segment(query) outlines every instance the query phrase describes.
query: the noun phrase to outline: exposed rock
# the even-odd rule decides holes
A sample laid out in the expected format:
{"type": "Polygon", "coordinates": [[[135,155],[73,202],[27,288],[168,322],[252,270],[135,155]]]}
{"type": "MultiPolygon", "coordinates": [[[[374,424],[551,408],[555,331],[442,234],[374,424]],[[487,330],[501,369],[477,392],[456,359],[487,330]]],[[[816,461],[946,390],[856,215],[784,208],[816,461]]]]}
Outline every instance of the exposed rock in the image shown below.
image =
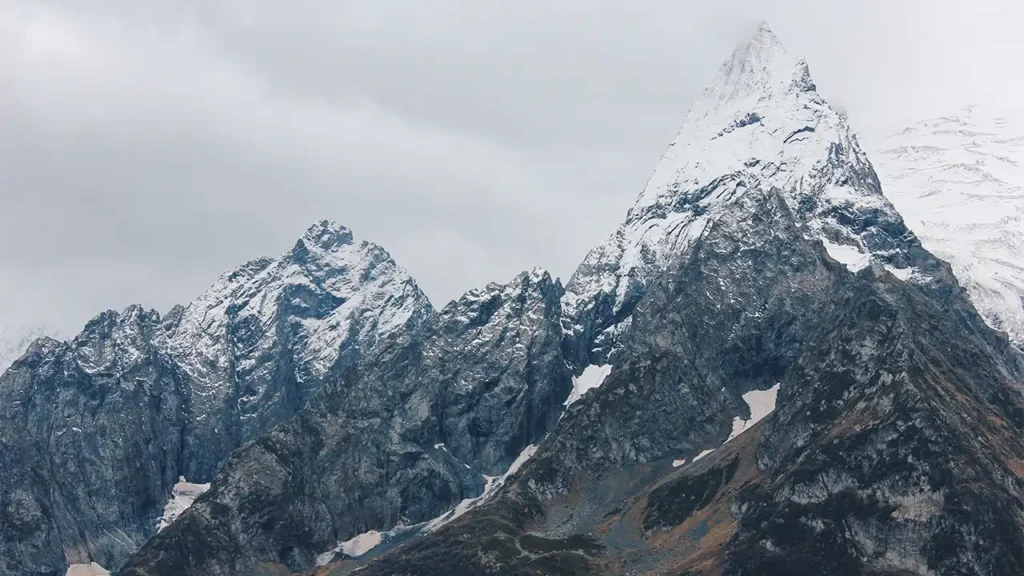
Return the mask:
{"type": "Polygon", "coordinates": [[[416,340],[433,321],[435,313],[413,280],[377,245],[355,241],[347,228],[323,221],[311,227],[292,249],[277,259],[255,260],[228,274],[188,307],[176,307],[164,317],[136,306],[99,315],[70,344],[41,339],[0,380],[0,511],[0,573],[63,573],[68,565],[96,563],[115,568],[153,534],[180,475],[200,484],[208,482],[237,447],[299,411],[338,378],[340,371],[360,363],[364,353],[397,332],[416,340]]]}
{"type": "Polygon", "coordinates": [[[210,575],[252,573],[267,565],[296,570],[313,568],[318,557],[358,534],[428,521],[484,491],[485,479],[506,470],[527,445],[540,440],[557,422],[571,385],[571,375],[560,352],[560,285],[541,269],[519,275],[506,285],[493,284],[471,292],[442,309],[430,336],[423,342],[397,330],[370,349],[366,360],[343,371],[341,384],[321,402],[239,450],[201,498],[170,527],[149,541],[120,572],[124,574],[177,574],[183,571],[210,575]]]}
{"type": "Polygon", "coordinates": [[[1024,359],[1004,337],[987,327],[946,265],[925,251],[882,195],[876,177],[842,120],[817,96],[802,64],[787,58],[765,28],[724,67],[683,128],[687,139],[674,143],[624,227],[642,234],[596,249],[568,286],[566,310],[584,321],[567,320],[567,351],[578,366],[608,359],[615,365],[605,382],[573,404],[537,453],[496,498],[437,531],[407,543],[367,563],[359,574],[781,574],[1020,574],[1024,568],[1024,441],[1024,359]],[[743,393],[778,386],[777,410],[734,438],[732,421],[750,416],[743,393]],[[772,161],[771,171],[750,170],[772,161]],[[783,128],[797,119],[805,128],[783,128]],[[650,210],[651,222],[636,216],[650,210]]]}

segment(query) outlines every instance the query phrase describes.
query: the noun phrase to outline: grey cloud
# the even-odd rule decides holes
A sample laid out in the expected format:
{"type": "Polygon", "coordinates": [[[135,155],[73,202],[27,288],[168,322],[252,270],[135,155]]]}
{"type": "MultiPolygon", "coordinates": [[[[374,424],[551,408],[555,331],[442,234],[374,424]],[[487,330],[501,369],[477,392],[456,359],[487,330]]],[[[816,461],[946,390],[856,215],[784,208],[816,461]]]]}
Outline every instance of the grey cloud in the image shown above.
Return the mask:
{"type": "Polygon", "coordinates": [[[437,305],[475,286],[539,264],[566,278],[587,250],[611,231],[632,202],[695,97],[736,41],[765,17],[792,51],[806,55],[822,92],[846,108],[854,124],[872,130],[979,99],[1010,104],[1019,79],[1011,73],[1024,50],[1011,22],[1024,15],[1016,3],[955,2],[829,3],[807,1],[643,2],[288,2],[213,0],[76,2],[10,0],[0,10],[0,322],[50,322],[73,328],[101,309],[137,302],[163,309],[196,296],[222,272],[252,257],[283,252],[311,221],[331,217],[387,248],[421,283],[437,305]]]}

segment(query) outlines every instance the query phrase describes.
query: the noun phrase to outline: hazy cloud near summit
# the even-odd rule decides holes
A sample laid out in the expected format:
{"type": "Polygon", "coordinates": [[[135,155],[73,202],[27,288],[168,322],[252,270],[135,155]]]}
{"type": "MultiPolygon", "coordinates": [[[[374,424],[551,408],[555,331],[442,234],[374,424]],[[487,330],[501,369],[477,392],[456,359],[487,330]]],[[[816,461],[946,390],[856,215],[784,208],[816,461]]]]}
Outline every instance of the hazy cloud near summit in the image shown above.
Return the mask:
{"type": "Polygon", "coordinates": [[[848,112],[855,126],[878,131],[979,100],[1005,108],[1019,99],[1024,41],[1014,28],[1024,17],[1020,2],[945,2],[827,3],[807,1],[645,2],[351,2],[204,0],[95,2],[6,0],[0,11],[0,323],[48,322],[75,329],[100,310],[137,302],[162,310],[195,297],[221,273],[255,256],[281,254],[313,220],[333,218],[388,249],[439,305],[468,289],[540,264],[566,279],[587,251],[614,229],[640,190],[693,100],[737,42],[764,18],[792,53],[805,55],[821,92],[848,112]]]}

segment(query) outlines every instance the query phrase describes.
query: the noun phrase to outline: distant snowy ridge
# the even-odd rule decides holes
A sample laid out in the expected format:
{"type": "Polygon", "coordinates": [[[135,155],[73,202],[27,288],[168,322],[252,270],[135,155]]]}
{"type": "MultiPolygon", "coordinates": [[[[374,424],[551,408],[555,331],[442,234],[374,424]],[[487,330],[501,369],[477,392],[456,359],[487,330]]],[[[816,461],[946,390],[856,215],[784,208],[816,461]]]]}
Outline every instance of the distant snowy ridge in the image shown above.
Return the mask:
{"type": "Polygon", "coordinates": [[[872,154],[884,191],[928,250],[950,263],[956,276],[987,323],[995,329],[1005,331],[1018,347],[1024,347],[1024,122],[972,105],[952,115],[921,121],[900,132],[874,142],[872,154]]]}
{"type": "Polygon", "coordinates": [[[7,370],[11,364],[22,356],[33,342],[39,338],[48,337],[58,339],[62,337],[60,331],[52,326],[38,325],[34,326],[14,325],[0,326],[0,374],[7,370]]]}

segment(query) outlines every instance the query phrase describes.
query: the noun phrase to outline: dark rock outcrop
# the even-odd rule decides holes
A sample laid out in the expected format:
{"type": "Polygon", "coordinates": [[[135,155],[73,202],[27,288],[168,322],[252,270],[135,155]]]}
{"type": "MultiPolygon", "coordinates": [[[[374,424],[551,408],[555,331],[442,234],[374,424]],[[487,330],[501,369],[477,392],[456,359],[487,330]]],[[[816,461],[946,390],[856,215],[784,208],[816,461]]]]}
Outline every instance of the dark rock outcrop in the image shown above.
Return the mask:
{"type": "Polygon", "coordinates": [[[395,332],[394,341],[378,342],[367,359],[344,371],[335,392],[240,450],[215,479],[211,488],[181,518],[146,544],[122,570],[123,574],[248,574],[272,567],[295,570],[312,568],[318,556],[329,552],[336,544],[363,532],[421,523],[437,517],[464,499],[482,494],[486,476],[499,476],[527,445],[539,441],[557,422],[572,381],[560,351],[560,285],[542,270],[522,274],[506,285],[493,284],[468,293],[442,310],[428,339],[420,341],[395,332]]]}
{"type": "Polygon", "coordinates": [[[397,333],[414,340],[422,338],[437,314],[413,280],[378,245],[355,241],[348,229],[327,221],[312,226],[289,252],[276,259],[257,259],[221,277],[208,291],[187,307],[175,307],[164,317],[136,306],[99,315],[69,344],[41,340],[0,378],[0,572],[7,574],[63,574],[69,564],[96,562],[114,569],[156,532],[163,509],[180,475],[200,484],[210,480],[236,448],[312,403],[346,370],[362,362],[364,353],[397,333]]]}

